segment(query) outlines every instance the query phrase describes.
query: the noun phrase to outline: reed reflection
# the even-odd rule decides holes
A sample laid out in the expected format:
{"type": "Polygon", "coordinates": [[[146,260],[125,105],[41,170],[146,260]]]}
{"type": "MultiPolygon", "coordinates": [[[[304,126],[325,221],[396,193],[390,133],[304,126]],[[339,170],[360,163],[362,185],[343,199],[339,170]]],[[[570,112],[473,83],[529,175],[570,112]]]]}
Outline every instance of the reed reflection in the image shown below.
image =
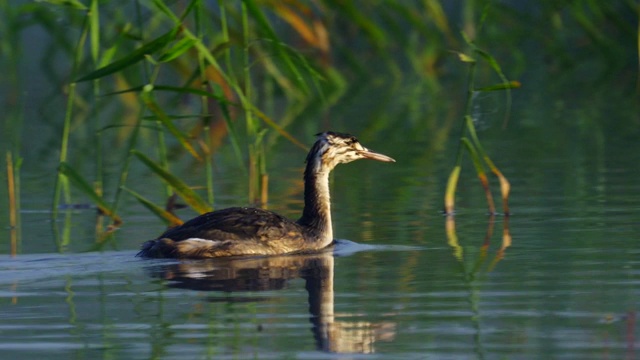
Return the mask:
{"type": "MultiPolygon", "coordinates": [[[[455,216],[446,216],[446,225],[447,242],[453,251],[453,255],[459,262],[464,263],[464,249],[459,243],[455,225],[455,216]]],[[[487,260],[487,256],[491,240],[493,236],[495,224],[495,216],[491,215],[488,220],[487,228],[484,240],[479,254],[472,269],[470,269],[470,274],[474,274],[479,271],[483,263],[487,260]]],[[[497,264],[505,257],[506,249],[511,246],[512,240],[509,228],[509,217],[505,216],[503,221],[502,242],[493,259],[488,266],[486,272],[492,271],[497,264]]],[[[469,272],[465,270],[465,273],[469,272]]]]}
{"type": "MultiPolygon", "coordinates": [[[[205,291],[236,292],[281,290],[287,287],[289,280],[297,278],[304,279],[308,297],[309,320],[317,349],[322,351],[336,353],[374,353],[376,341],[392,341],[395,336],[395,324],[387,322],[381,323],[373,323],[366,321],[337,321],[334,309],[334,253],[330,250],[321,253],[249,258],[223,258],[182,262],[164,265],[152,270],[152,275],[167,280],[170,287],[205,291]]],[[[224,301],[233,302],[264,301],[264,298],[243,296],[224,297],[224,301]]],[[[345,318],[353,317],[353,314],[339,314],[345,318]]],[[[220,302],[221,298],[215,298],[211,300],[220,302]]]]}

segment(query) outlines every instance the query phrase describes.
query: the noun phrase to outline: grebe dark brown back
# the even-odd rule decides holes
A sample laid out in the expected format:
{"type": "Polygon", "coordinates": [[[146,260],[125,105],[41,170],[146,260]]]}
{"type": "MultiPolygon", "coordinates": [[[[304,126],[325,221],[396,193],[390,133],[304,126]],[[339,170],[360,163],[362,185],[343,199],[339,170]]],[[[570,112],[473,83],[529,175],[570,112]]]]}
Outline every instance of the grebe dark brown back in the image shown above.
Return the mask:
{"type": "Polygon", "coordinates": [[[329,174],[336,165],[360,159],[371,159],[386,162],[395,162],[393,158],[372,151],[362,146],[353,135],[334,132],[325,132],[320,134],[307,156],[304,177],[304,208],[302,216],[295,222],[270,211],[254,208],[235,207],[206,213],[168,230],[156,239],[145,242],[137,256],[157,258],[206,258],[242,255],[269,255],[318,250],[329,246],[333,241],[330,207],[329,174]]]}

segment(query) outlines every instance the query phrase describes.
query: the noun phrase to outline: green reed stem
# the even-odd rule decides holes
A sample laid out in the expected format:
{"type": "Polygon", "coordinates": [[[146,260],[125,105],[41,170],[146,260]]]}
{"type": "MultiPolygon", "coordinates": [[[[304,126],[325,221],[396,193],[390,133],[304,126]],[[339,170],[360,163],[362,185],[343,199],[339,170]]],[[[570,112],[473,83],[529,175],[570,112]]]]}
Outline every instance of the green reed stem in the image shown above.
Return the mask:
{"type": "MultiPolygon", "coordinates": [[[[67,161],[68,149],[72,115],[73,111],[73,105],[75,100],[76,82],[69,83],[69,91],[66,108],[64,121],[59,162],[63,163],[67,161]]],[[[67,178],[59,172],[58,174],[54,190],[52,209],[52,223],[54,223],[58,214],[58,210],[61,194],[64,190],[65,202],[71,203],[69,183],[67,178]]],[[[77,69],[82,60],[84,46],[89,32],[90,24],[89,17],[87,16],[82,27],[82,31],[75,49],[74,60],[71,73],[71,78],[76,78],[77,69]]]]}
{"type": "Polygon", "coordinates": [[[246,3],[243,1],[241,4],[241,9],[243,36],[243,58],[244,94],[242,98],[242,104],[244,112],[247,130],[248,140],[254,142],[249,144],[249,202],[255,202],[259,192],[259,173],[258,169],[259,163],[256,139],[257,133],[257,125],[254,120],[250,102],[252,94],[252,88],[250,71],[249,30],[248,15],[246,3]]]}
{"type": "MultiPolygon", "coordinates": [[[[104,176],[103,169],[102,134],[100,131],[100,117],[98,111],[99,107],[97,103],[100,93],[100,80],[96,79],[92,81],[93,94],[91,112],[91,123],[93,127],[93,132],[95,139],[95,166],[96,176],[94,185],[96,193],[101,197],[103,193],[104,176]]],[[[100,29],[99,0],[92,0],[90,6],[89,15],[89,25],[91,52],[93,62],[96,68],[98,67],[100,52],[100,29]]]]}
{"type": "Polygon", "coordinates": [[[461,142],[459,140],[454,168],[450,174],[447,183],[445,194],[445,214],[454,214],[455,200],[455,193],[462,165],[462,157],[465,146],[462,140],[467,126],[466,117],[471,115],[473,99],[475,92],[475,80],[476,64],[475,60],[468,61],[469,65],[467,81],[467,96],[465,108],[465,121],[461,121],[460,134],[461,142]]]}
{"type": "MultiPolygon", "coordinates": [[[[211,118],[209,112],[209,99],[204,95],[200,97],[204,137],[206,148],[204,156],[205,166],[207,198],[208,202],[213,205],[214,201],[212,154],[212,147],[210,130],[211,118]]],[[[207,85],[206,66],[204,56],[198,51],[198,67],[200,76],[201,86],[206,92],[207,85]]],[[[194,11],[194,15],[198,37],[202,38],[204,33],[203,28],[201,12],[203,11],[203,5],[200,1],[194,11]]]]}
{"type": "MultiPolygon", "coordinates": [[[[169,164],[167,154],[166,144],[165,137],[161,121],[157,120],[155,123],[156,127],[157,143],[157,152],[160,164],[164,170],[169,171],[169,164]]],[[[173,194],[171,187],[165,185],[165,191],[168,198],[173,194]]]]}
{"type": "MultiPolygon", "coordinates": [[[[125,155],[125,159],[121,170],[112,205],[112,209],[114,213],[117,213],[119,204],[122,194],[124,188],[128,178],[129,170],[133,156],[133,152],[136,148],[145,111],[145,107],[141,106],[132,132],[130,136],[125,155]]],[[[142,12],[139,0],[135,0],[135,6],[136,20],[139,29],[144,29],[143,23],[142,12]]],[[[141,66],[144,74],[144,79],[147,80],[150,78],[147,63],[143,62],[141,66]]]]}
{"type": "Polygon", "coordinates": [[[116,188],[116,192],[114,196],[114,200],[112,206],[113,213],[117,213],[117,210],[123,189],[126,183],[128,176],[129,170],[133,156],[133,152],[136,147],[139,135],[140,130],[144,115],[144,107],[140,107],[140,112],[138,115],[136,123],[134,127],[128,143],[126,155],[120,174],[118,185],[116,188]]]}
{"type": "MultiPolygon", "coordinates": [[[[69,91],[64,121],[59,162],[61,163],[66,162],[68,153],[69,137],[73,107],[75,96],[76,83],[71,83],[69,86],[69,91]]],[[[65,201],[71,203],[68,179],[59,172],[58,175],[54,191],[52,214],[54,223],[58,213],[59,203],[61,196],[61,192],[64,191],[65,201]]]]}
{"type": "MultiPolygon", "coordinates": [[[[218,3],[220,11],[221,27],[222,35],[222,39],[225,44],[229,42],[229,32],[227,20],[226,9],[224,0],[218,0],[218,3]]],[[[225,63],[228,73],[227,75],[229,80],[233,81],[235,84],[235,78],[232,65],[230,48],[226,47],[223,54],[225,63]]]]}
{"type": "MultiPolygon", "coordinates": [[[[160,164],[164,170],[169,171],[168,150],[167,152],[166,141],[164,131],[163,121],[158,116],[158,120],[155,121],[156,128],[157,142],[157,152],[160,164]]],[[[154,68],[149,81],[149,84],[153,84],[158,76],[160,68],[158,64],[154,68]]],[[[150,95],[152,90],[144,89],[142,94],[143,100],[148,106],[150,102],[143,99],[151,99],[150,95]]],[[[171,186],[165,186],[165,190],[167,197],[170,197],[173,193],[171,186]]]]}

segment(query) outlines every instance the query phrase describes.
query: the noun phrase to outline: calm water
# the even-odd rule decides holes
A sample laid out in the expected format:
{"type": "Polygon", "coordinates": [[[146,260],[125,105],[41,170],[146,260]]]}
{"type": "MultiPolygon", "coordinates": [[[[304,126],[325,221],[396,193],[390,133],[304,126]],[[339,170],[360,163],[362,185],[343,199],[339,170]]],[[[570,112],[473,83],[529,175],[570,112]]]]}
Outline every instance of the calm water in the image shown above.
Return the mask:
{"type": "MultiPolygon", "coordinates": [[[[0,203],[0,359],[196,359],[375,358],[404,359],[640,359],[640,120],[636,95],[620,90],[614,77],[596,83],[579,71],[560,77],[549,76],[544,60],[532,55],[520,77],[524,87],[515,92],[510,126],[501,130],[504,96],[491,94],[476,98],[476,123],[485,148],[512,184],[511,217],[487,218],[485,198],[467,158],[459,185],[456,218],[445,218],[440,213],[446,180],[454,160],[458,133],[440,134],[437,129],[461,118],[465,83],[443,84],[440,94],[430,95],[408,75],[398,82],[387,79],[354,86],[354,92],[331,108],[329,121],[315,113],[287,128],[299,139],[311,145],[313,134],[327,127],[360,135],[363,145],[396,158],[395,165],[363,161],[339,167],[332,180],[334,234],[340,239],[335,248],[321,254],[208,261],[153,261],[134,258],[139,244],[163,232],[163,224],[128,195],[123,201],[121,215],[126,223],[101,247],[96,246],[96,216],[93,207],[64,211],[52,223],[50,206],[57,163],[64,103],[59,84],[38,81],[39,61],[21,64],[25,86],[9,114],[22,113],[21,230],[18,257],[9,257],[8,204],[0,203]]],[[[280,139],[269,149],[270,209],[295,218],[301,209],[301,174],[305,152],[280,139]]],[[[246,180],[227,146],[215,158],[216,207],[246,205],[246,180]]],[[[127,186],[160,203],[164,200],[162,187],[139,162],[132,167],[127,186]]],[[[75,134],[71,148],[71,162],[89,179],[93,173],[92,137],[75,134]]],[[[202,165],[176,153],[171,167],[191,184],[202,184],[202,165]]],[[[113,194],[122,158],[105,158],[107,198],[113,194]]],[[[5,168],[0,173],[0,199],[7,198],[5,168]]],[[[74,201],[83,204],[89,201],[76,191],[74,201]]],[[[117,152],[123,143],[104,144],[117,152]]],[[[185,209],[179,215],[186,219],[194,214],[185,209]]],[[[8,135],[1,133],[0,142],[9,144],[8,135]]],[[[45,35],[35,35],[33,42],[44,41],[45,35]]]]}
{"type": "MultiPolygon", "coordinates": [[[[1,258],[0,351],[8,358],[164,358],[343,358],[357,358],[366,353],[382,358],[634,359],[640,356],[637,342],[640,271],[637,164],[640,159],[637,145],[620,138],[608,143],[599,165],[587,157],[580,166],[568,166],[566,160],[550,153],[525,163],[506,159],[503,169],[514,185],[511,219],[497,217],[493,223],[485,216],[483,196],[472,176],[461,182],[459,213],[452,224],[439,214],[440,195],[425,192],[430,180],[416,175],[416,168],[406,165],[414,149],[396,150],[389,144],[384,151],[399,158],[395,165],[363,162],[337,169],[333,190],[336,234],[342,238],[334,251],[315,255],[215,261],[146,261],[133,257],[139,243],[163,230],[158,222],[141,209],[117,237],[119,250],[85,252],[92,242],[93,211],[71,211],[73,243],[63,255],[50,250],[54,243],[46,213],[31,201],[23,214],[23,256],[1,258]],[[582,170],[592,175],[580,178],[582,170]]],[[[494,148],[514,146],[515,139],[495,143],[494,148]]],[[[292,168],[274,179],[281,182],[298,168],[292,168]]],[[[280,211],[295,213],[283,205],[280,211]]]]}

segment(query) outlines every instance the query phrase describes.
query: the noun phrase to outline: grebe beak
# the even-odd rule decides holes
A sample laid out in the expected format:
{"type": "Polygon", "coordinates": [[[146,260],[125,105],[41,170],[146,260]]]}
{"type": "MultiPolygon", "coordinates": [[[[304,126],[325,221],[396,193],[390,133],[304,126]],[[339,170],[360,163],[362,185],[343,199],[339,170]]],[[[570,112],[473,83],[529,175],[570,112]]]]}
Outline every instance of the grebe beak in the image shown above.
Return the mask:
{"type": "Polygon", "coordinates": [[[374,152],[368,149],[366,149],[360,153],[365,159],[370,159],[385,162],[394,162],[396,161],[392,158],[386,155],[379,153],[374,152]]]}

